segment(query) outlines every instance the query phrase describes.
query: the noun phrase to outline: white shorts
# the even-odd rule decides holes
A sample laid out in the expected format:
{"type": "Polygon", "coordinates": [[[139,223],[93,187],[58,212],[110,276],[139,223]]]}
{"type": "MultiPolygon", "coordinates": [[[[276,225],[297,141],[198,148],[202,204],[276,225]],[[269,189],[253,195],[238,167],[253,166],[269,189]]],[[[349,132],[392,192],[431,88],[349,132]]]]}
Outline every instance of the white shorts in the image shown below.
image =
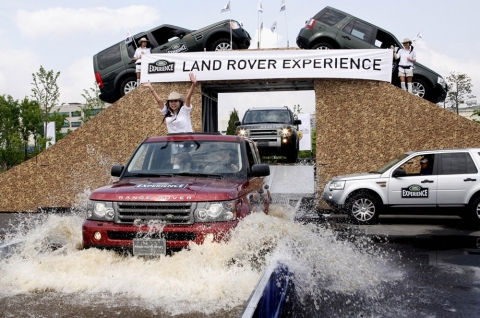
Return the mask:
{"type": "Polygon", "coordinates": [[[401,77],[413,77],[413,70],[412,68],[408,69],[404,69],[401,67],[399,67],[399,69],[398,76],[401,77]]]}
{"type": "Polygon", "coordinates": [[[136,73],[140,73],[141,71],[141,64],[136,64],[136,73]]]}

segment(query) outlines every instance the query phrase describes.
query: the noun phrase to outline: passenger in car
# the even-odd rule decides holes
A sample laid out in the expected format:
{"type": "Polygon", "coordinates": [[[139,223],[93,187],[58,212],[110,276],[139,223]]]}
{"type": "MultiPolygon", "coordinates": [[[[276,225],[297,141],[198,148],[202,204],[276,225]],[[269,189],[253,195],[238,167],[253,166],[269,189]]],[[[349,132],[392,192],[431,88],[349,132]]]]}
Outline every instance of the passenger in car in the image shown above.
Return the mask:
{"type": "Polygon", "coordinates": [[[168,133],[178,133],[193,132],[191,121],[191,111],[193,106],[191,104],[191,98],[197,82],[195,75],[192,73],[189,74],[191,86],[185,99],[179,92],[171,92],[166,103],[163,102],[155,91],[150,81],[142,84],[142,87],[148,88],[153,95],[159,106],[160,111],[164,117],[162,122],[166,121],[168,133]]]}
{"type": "Polygon", "coordinates": [[[216,163],[215,165],[211,164],[205,166],[205,170],[211,172],[235,172],[239,170],[237,163],[235,151],[231,150],[225,151],[219,151],[214,154],[214,159],[216,163]]]}
{"type": "Polygon", "coordinates": [[[147,54],[151,54],[150,49],[151,48],[147,48],[147,46],[148,40],[144,37],[142,37],[138,42],[140,46],[136,50],[133,58],[135,61],[136,66],[137,86],[137,88],[140,84],[141,63],[141,59],[143,55],[147,54]]]}
{"type": "Polygon", "coordinates": [[[405,48],[399,48],[397,52],[393,52],[395,61],[399,59],[398,75],[400,79],[401,88],[413,94],[413,88],[412,84],[414,64],[416,61],[416,53],[413,49],[412,42],[409,38],[405,38],[402,43],[405,48]],[[407,80],[407,88],[405,85],[405,77],[407,80]]]}

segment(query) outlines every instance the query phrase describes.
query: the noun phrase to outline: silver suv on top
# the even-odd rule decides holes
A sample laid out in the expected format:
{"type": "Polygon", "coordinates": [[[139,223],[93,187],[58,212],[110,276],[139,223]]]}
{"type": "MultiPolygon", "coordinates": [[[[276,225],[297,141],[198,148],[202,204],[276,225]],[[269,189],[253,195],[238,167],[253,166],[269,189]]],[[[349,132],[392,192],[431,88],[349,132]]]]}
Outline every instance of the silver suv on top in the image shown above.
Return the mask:
{"type": "Polygon", "coordinates": [[[346,211],[350,218],[358,224],[370,224],[375,222],[381,213],[387,212],[388,208],[398,207],[447,208],[478,227],[480,223],[480,148],[462,149],[426,150],[405,153],[372,172],[333,177],[326,185],[322,197],[336,212],[346,211]]]}

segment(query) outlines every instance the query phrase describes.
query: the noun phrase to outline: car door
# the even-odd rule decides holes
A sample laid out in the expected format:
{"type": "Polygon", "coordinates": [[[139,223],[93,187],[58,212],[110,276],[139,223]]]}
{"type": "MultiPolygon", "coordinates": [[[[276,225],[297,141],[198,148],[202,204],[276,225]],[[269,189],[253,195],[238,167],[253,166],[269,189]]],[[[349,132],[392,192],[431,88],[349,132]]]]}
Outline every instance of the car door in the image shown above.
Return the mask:
{"type": "Polygon", "coordinates": [[[336,40],[339,45],[339,49],[369,49],[371,46],[371,42],[373,37],[374,31],[374,27],[358,19],[353,19],[348,23],[337,33],[336,40]]]}
{"type": "Polygon", "coordinates": [[[480,181],[478,170],[469,152],[465,151],[466,152],[445,153],[440,154],[440,162],[438,180],[438,197],[437,201],[439,206],[449,206],[462,205],[468,202],[467,194],[468,196],[470,193],[470,188],[480,181]]]}
{"type": "Polygon", "coordinates": [[[387,185],[388,187],[389,205],[415,206],[436,206],[437,198],[437,184],[438,178],[436,170],[437,164],[434,154],[424,154],[411,157],[399,165],[396,166],[406,171],[406,176],[393,177],[393,172],[387,185]],[[420,161],[427,157],[433,166],[432,173],[433,174],[425,175],[420,174],[420,161]]]}

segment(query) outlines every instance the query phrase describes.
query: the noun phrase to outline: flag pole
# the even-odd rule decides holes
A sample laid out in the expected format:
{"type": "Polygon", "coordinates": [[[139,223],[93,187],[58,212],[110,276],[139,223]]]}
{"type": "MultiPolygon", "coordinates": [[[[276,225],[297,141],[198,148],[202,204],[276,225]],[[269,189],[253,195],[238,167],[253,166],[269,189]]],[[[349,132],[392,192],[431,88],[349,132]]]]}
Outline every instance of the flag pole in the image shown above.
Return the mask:
{"type": "Polygon", "coordinates": [[[231,3],[230,5],[230,11],[229,9],[230,15],[230,50],[233,50],[232,37],[232,29],[231,14],[231,3]]]}
{"type": "Polygon", "coordinates": [[[257,45],[257,49],[261,48],[260,47],[260,22],[259,17],[260,13],[261,12],[257,11],[257,25],[258,29],[256,30],[258,30],[257,45]]]}
{"type": "Polygon", "coordinates": [[[288,27],[287,20],[286,10],[284,10],[285,14],[286,24],[287,40],[287,49],[289,46],[288,31],[288,27]]]}

